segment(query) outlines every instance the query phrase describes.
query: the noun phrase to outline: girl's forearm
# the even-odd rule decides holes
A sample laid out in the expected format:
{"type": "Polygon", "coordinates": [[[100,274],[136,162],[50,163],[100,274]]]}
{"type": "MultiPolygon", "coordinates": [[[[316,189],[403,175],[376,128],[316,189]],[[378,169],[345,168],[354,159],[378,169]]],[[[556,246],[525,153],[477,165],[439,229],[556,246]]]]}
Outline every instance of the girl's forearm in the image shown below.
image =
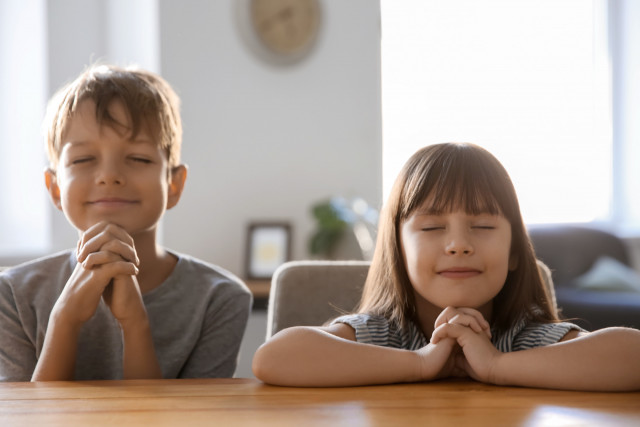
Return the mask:
{"type": "Polygon", "coordinates": [[[80,327],[69,324],[59,317],[54,310],[51,316],[44,340],[42,351],[38,358],[36,366],[32,375],[32,381],[42,381],[73,380],[75,368],[77,348],[77,343],[80,327]]]}
{"type": "Polygon", "coordinates": [[[316,328],[304,327],[295,327],[281,331],[258,349],[253,360],[253,371],[256,377],[267,383],[286,386],[349,386],[420,381],[420,361],[417,355],[411,351],[361,344],[338,337],[316,328]]]}
{"type": "Polygon", "coordinates": [[[148,321],[144,321],[129,325],[122,325],[123,340],[124,344],[123,355],[123,375],[124,379],[145,379],[162,378],[162,373],[157,358],[148,321]]]}
{"type": "Polygon", "coordinates": [[[640,330],[626,328],[607,328],[587,335],[553,345],[534,349],[502,354],[495,368],[492,377],[496,384],[546,388],[603,391],[624,391],[640,389],[640,370],[637,363],[640,358],[640,330]]]}

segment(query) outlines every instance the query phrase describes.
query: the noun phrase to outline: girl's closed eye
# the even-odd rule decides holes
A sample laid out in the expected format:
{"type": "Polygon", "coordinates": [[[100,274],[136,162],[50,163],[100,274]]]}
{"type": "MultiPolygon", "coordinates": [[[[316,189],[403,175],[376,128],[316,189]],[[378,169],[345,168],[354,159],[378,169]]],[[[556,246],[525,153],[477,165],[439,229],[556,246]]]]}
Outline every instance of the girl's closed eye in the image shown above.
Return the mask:
{"type": "Polygon", "coordinates": [[[438,225],[429,225],[427,226],[422,226],[421,229],[423,231],[431,231],[444,230],[445,228],[444,226],[438,225]]]}
{"type": "Polygon", "coordinates": [[[495,226],[491,225],[474,225],[471,227],[475,229],[486,230],[492,230],[496,228],[495,226]]]}

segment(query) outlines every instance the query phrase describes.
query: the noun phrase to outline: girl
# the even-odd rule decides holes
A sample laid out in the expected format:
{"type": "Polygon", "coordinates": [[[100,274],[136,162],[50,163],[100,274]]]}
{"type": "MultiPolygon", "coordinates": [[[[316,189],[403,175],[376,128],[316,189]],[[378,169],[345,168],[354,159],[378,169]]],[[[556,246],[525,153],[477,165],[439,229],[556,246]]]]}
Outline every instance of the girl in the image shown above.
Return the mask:
{"type": "Polygon", "coordinates": [[[634,390],[640,388],[640,370],[636,364],[640,354],[640,331],[627,328],[609,328],[589,333],[570,323],[560,322],[538,269],[535,254],[525,229],[514,188],[504,167],[489,152],[475,145],[448,143],[425,147],[411,157],[397,179],[381,216],[377,244],[357,314],[339,317],[325,327],[294,327],[279,332],[257,350],[253,362],[255,376],[270,384],[294,386],[344,386],[423,381],[462,376],[493,384],[583,390],[634,390]]]}

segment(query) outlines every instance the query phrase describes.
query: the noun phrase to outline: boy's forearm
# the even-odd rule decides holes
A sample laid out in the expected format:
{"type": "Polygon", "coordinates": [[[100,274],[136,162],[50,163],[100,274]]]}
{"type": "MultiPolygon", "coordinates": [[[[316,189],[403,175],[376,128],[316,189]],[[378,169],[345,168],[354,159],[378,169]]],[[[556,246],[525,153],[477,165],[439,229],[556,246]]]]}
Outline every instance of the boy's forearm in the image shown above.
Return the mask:
{"type": "Polygon", "coordinates": [[[640,389],[640,369],[636,369],[640,355],[640,331],[626,328],[608,328],[577,338],[550,346],[503,354],[493,373],[493,379],[496,384],[548,388],[602,391],[624,391],[640,389]]]}
{"type": "Polygon", "coordinates": [[[74,380],[74,376],[77,348],[77,344],[80,327],[71,325],[66,323],[53,312],[51,316],[45,337],[42,350],[32,376],[32,381],[74,380]]]}
{"type": "Polygon", "coordinates": [[[253,362],[254,374],[263,381],[272,384],[288,386],[348,386],[418,381],[420,372],[420,360],[414,352],[384,347],[366,345],[343,339],[314,328],[299,327],[281,331],[256,352],[253,362]]]}
{"type": "Polygon", "coordinates": [[[162,373],[156,355],[150,328],[147,319],[128,325],[122,325],[122,330],[124,346],[123,353],[123,375],[124,379],[143,379],[162,378],[162,373]]]}

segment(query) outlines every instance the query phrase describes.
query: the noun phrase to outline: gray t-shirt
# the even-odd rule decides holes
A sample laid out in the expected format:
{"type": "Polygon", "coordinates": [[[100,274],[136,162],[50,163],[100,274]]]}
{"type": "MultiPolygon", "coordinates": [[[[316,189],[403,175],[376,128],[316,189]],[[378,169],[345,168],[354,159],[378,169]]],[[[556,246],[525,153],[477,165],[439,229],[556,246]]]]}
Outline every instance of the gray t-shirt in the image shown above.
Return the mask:
{"type": "MultiPolygon", "coordinates": [[[[331,324],[344,323],[354,328],[357,342],[409,350],[417,350],[427,345],[429,341],[418,327],[412,323],[405,329],[400,328],[397,324],[379,315],[361,314],[354,314],[339,317],[331,322],[331,324]]],[[[567,322],[542,324],[538,323],[532,323],[522,320],[501,336],[492,329],[492,342],[497,349],[503,352],[519,351],[557,343],[571,330],[582,330],[579,326],[567,322]]]]}
{"type": "MultiPolygon", "coordinates": [[[[238,353],[252,304],[251,292],[237,277],[221,268],[182,254],[171,252],[179,259],[170,276],[158,287],[143,295],[151,329],[155,350],[164,378],[232,377],[236,369],[238,353]]],[[[10,268],[0,275],[0,381],[26,381],[30,380],[42,348],[51,311],[77,263],[74,251],[66,251],[10,268]]],[[[122,364],[123,344],[120,326],[102,300],[94,316],[84,324],[79,335],[74,379],[81,380],[122,378],[122,364]]]]}

